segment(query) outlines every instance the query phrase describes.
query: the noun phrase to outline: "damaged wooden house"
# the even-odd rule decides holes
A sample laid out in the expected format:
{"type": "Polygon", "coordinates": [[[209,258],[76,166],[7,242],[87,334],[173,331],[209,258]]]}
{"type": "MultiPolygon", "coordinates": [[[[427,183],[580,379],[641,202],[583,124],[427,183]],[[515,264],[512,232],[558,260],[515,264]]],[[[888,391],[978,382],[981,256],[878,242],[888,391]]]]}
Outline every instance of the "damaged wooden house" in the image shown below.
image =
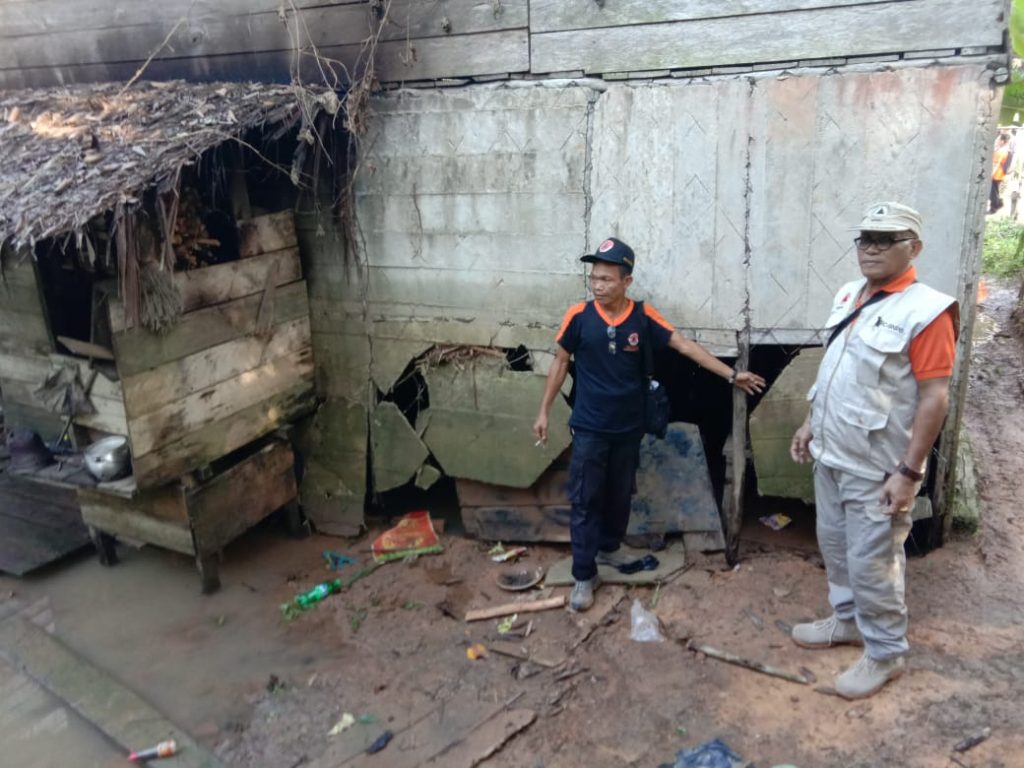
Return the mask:
{"type": "MultiPolygon", "coordinates": [[[[1005,0],[759,0],[741,3],[565,0],[437,1],[322,0],[316,3],[195,4],[170,0],[151,18],[138,6],[89,18],[80,3],[51,0],[67,27],[31,17],[24,3],[0,5],[9,32],[0,83],[14,87],[129,77],[143,64],[149,78],[303,80],[349,91],[344,120],[319,133],[345,147],[347,163],[322,162],[308,174],[320,191],[293,216],[302,267],[273,289],[275,320],[282,321],[292,286],[305,279],[312,357],[291,368],[290,390],[266,371],[255,323],[269,294],[266,270],[243,280],[243,295],[206,294],[174,327],[185,328],[192,313],[209,312],[230,335],[211,342],[248,348],[246,368],[207,361],[242,390],[245,376],[267,384],[278,407],[212,427],[237,415],[211,380],[176,379],[210,420],[175,415],[166,398],[184,397],[184,389],[153,381],[138,411],[131,382],[145,372],[203,353],[141,327],[144,308],[121,299],[110,304],[109,329],[47,323],[36,342],[47,356],[71,352],[56,336],[109,348],[121,379],[93,381],[93,401],[108,393],[130,439],[136,463],[162,481],[205,465],[303,412],[311,380],[322,404],[294,433],[304,466],[299,491],[304,512],[322,532],[354,535],[363,528],[368,501],[395,489],[432,488],[442,476],[458,498],[467,532],[491,539],[566,540],[565,428],[537,447],[530,433],[561,314],[588,293],[580,257],[609,235],[624,238],[639,254],[634,293],[723,359],[764,373],[773,385],[763,400],[738,395],[676,358],[658,359],[658,376],[670,391],[676,423],[669,440],[646,447],[634,523],[638,531],[681,533],[690,546],[737,553],[744,504],[765,496],[806,499],[809,475],[786,459],[786,443],[800,419],[831,296],[858,272],[849,227],[873,199],[901,199],[925,213],[922,280],[959,298],[963,310],[952,408],[926,486],[939,539],[955,477],[960,415],[966,385],[991,145],[1008,68],[1005,0]]],[[[111,196],[91,210],[104,216],[107,239],[80,236],[87,222],[35,234],[31,270],[9,245],[5,263],[21,263],[18,280],[46,285],[44,251],[88,263],[119,258],[118,237],[138,252],[147,243],[147,226],[112,228],[121,200],[111,196]]],[[[131,186],[147,212],[157,240],[167,231],[167,182],[131,186]]],[[[37,368],[11,403],[61,426],[35,399],[53,361],[33,356],[37,368]]],[[[184,297],[192,273],[233,268],[227,263],[174,272],[184,297]]],[[[220,189],[232,202],[233,161],[227,159],[220,189]]],[[[254,125],[252,113],[235,104],[232,125],[254,125]]],[[[292,204],[259,202],[260,214],[283,212],[292,204]]],[[[564,426],[569,406],[559,401],[550,423],[564,426]]],[[[20,253],[33,241],[18,223],[20,253]]],[[[188,237],[223,241],[209,228],[188,237]]],[[[156,260],[179,259],[157,248],[156,260]]],[[[176,178],[172,162],[159,178],[176,178]]],[[[250,215],[232,210],[236,226],[250,215]]],[[[140,172],[153,162],[137,154],[140,172]]]]}
{"type": "Polygon", "coordinates": [[[293,213],[309,144],[298,137],[323,110],[338,112],[335,94],[281,86],[165,82],[0,92],[0,244],[0,387],[11,471],[24,481],[73,489],[103,560],[114,559],[113,535],[194,555],[206,589],[217,587],[215,552],[272,511],[298,504],[293,451],[285,435],[290,422],[314,409],[314,369],[307,290],[300,261],[293,213]]]}

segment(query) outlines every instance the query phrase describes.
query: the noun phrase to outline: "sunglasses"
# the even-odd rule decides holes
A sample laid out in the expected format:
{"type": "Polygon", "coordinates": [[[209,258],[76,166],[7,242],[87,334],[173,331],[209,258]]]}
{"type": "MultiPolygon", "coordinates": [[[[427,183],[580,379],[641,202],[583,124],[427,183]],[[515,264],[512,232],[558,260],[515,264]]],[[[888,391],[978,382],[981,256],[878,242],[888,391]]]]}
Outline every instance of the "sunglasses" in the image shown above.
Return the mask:
{"type": "Polygon", "coordinates": [[[617,331],[614,326],[609,325],[607,328],[607,336],[609,340],[608,345],[608,352],[611,354],[616,354],[616,335],[617,331]]]}
{"type": "Polygon", "coordinates": [[[907,241],[916,240],[916,237],[908,237],[896,238],[890,235],[881,234],[879,235],[863,235],[854,239],[855,246],[860,250],[866,250],[873,247],[882,252],[887,251],[897,243],[907,241]]]}

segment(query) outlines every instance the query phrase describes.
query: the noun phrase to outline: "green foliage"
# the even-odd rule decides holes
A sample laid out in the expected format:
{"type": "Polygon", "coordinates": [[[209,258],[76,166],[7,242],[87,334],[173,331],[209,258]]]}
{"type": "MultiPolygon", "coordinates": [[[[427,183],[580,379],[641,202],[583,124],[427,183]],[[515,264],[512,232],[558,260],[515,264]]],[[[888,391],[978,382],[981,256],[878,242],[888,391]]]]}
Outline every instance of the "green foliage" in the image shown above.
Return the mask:
{"type": "Polygon", "coordinates": [[[986,225],[983,248],[983,272],[999,276],[1012,276],[1024,272],[1024,227],[1009,218],[989,219],[986,225]]]}
{"type": "Polygon", "coordinates": [[[1013,0],[1011,8],[1010,23],[1009,27],[1011,44],[1013,54],[1019,57],[1024,57],[1024,0],[1013,0]]]}

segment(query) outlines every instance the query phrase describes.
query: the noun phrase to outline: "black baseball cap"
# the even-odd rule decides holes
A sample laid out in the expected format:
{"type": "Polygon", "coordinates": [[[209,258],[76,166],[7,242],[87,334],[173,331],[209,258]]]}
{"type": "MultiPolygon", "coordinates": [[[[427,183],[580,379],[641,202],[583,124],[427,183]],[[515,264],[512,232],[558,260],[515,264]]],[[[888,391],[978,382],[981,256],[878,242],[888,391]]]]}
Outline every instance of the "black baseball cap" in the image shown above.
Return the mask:
{"type": "Polygon", "coordinates": [[[594,254],[589,254],[581,257],[581,261],[588,263],[602,262],[625,266],[631,274],[635,261],[634,251],[625,243],[615,238],[607,238],[599,245],[594,254]]]}

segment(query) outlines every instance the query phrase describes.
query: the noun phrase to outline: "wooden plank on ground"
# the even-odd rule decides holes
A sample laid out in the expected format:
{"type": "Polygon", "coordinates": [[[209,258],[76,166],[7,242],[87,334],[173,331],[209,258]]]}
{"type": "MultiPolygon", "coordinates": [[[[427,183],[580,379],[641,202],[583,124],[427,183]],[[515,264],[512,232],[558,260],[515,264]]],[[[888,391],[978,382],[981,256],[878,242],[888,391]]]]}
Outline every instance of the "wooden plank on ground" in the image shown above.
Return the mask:
{"type": "Polygon", "coordinates": [[[161,446],[150,453],[135,456],[133,460],[134,477],[139,488],[148,488],[179,477],[196,468],[228,454],[234,450],[313,410],[316,405],[312,382],[304,381],[290,389],[235,412],[222,420],[210,423],[161,446]]]}
{"type": "Polygon", "coordinates": [[[113,535],[143,541],[185,554],[194,554],[193,541],[188,519],[183,491],[176,483],[153,490],[131,499],[123,499],[97,491],[82,489],[77,493],[84,523],[113,535]]]}
{"type": "Polygon", "coordinates": [[[294,211],[290,209],[280,212],[251,218],[238,223],[239,233],[239,252],[243,259],[285,249],[295,248],[298,244],[294,211]]]}
{"type": "Polygon", "coordinates": [[[269,338],[265,339],[254,336],[244,336],[128,377],[123,381],[125,406],[129,415],[135,418],[158,409],[168,403],[185,397],[189,394],[241,375],[265,363],[312,347],[309,318],[304,316],[275,325],[269,338]]]}
{"type": "Polygon", "coordinates": [[[297,497],[293,450],[285,443],[273,442],[258,453],[189,492],[187,498],[195,545],[200,554],[213,553],[270,514],[297,497]]]}
{"type": "Polygon", "coordinates": [[[168,768],[219,768],[221,763],[192,739],[187,732],[168,720],[165,716],[136,694],[73,652],[57,639],[21,616],[13,616],[0,622],[0,654],[72,708],[127,751],[173,737],[179,746],[179,755],[166,761],[168,768]]]}
{"type": "Polygon", "coordinates": [[[233,378],[194,392],[148,413],[130,420],[128,425],[133,451],[138,455],[149,453],[189,432],[195,431],[283,392],[305,380],[312,386],[313,376],[312,347],[306,347],[296,352],[268,362],[259,367],[244,372],[233,378]]]}
{"type": "MultiPolygon", "coordinates": [[[[165,334],[154,334],[140,327],[115,333],[113,341],[120,374],[124,378],[217,345],[253,333],[262,294],[255,294],[214,307],[201,309],[185,314],[176,325],[165,334]]],[[[308,316],[308,300],[305,280],[277,288],[274,303],[276,323],[308,316]]]]}
{"type": "Polygon", "coordinates": [[[935,0],[926,4],[893,0],[892,2],[797,11],[784,14],[768,14],[532,34],[531,39],[531,71],[537,73],[573,70],[588,72],[614,72],[749,64],[977,46],[997,46],[1002,45],[1004,4],[999,0],[984,0],[971,4],[956,0],[935,0]]]}

